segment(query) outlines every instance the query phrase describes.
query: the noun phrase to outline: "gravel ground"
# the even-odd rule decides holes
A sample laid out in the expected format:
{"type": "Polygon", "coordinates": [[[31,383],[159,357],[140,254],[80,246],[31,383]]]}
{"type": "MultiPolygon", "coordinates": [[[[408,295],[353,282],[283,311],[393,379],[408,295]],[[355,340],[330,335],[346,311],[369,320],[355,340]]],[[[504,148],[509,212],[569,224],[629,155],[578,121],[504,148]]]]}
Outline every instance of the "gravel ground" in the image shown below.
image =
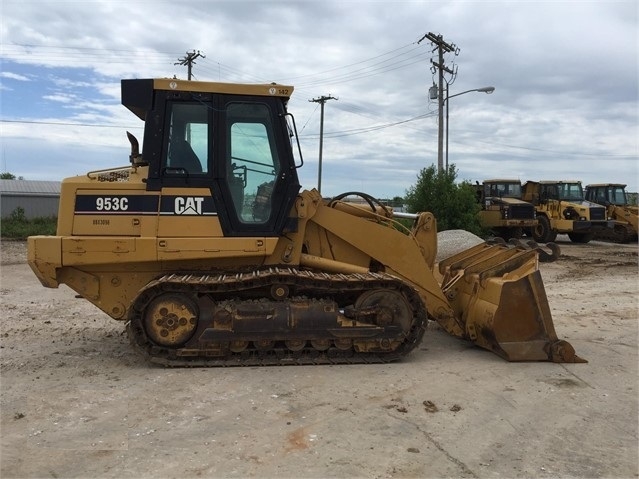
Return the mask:
{"type": "Polygon", "coordinates": [[[571,342],[588,364],[509,363],[488,352],[447,335],[431,323],[421,345],[401,362],[381,365],[165,369],[148,364],[132,351],[120,322],[114,321],[66,288],[44,289],[25,263],[25,243],[3,241],[0,283],[0,478],[176,478],[219,477],[516,478],[635,478],[639,476],[638,442],[638,302],[637,245],[618,245],[596,242],[577,246],[560,237],[562,256],[557,262],[539,264],[558,336],[571,342]]]}

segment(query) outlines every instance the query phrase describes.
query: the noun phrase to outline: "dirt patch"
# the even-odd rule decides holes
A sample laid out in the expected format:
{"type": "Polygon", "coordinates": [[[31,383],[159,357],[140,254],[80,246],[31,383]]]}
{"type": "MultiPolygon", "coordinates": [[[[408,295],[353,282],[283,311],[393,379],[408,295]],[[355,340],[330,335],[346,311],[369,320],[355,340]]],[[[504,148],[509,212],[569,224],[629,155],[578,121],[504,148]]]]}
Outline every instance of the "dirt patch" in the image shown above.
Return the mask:
{"type": "Polygon", "coordinates": [[[1,265],[5,266],[15,264],[25,264],[27,257],[26,242],[9,240],[2,239],[0,243],[1,247],[0,249],[1,265]]]}

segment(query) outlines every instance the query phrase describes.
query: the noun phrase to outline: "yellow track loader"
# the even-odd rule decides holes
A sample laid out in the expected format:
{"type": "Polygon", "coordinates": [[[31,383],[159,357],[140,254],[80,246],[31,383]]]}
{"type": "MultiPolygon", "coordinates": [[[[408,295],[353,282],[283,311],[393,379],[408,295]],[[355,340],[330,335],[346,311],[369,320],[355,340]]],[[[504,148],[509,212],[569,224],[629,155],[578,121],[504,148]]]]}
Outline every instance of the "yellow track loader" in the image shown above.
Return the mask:
{"type": "Polygon", "coordinates": [[[448,333],[473,342],[511,361],[582,362],[570,344],[557,338],[538,265],[539,252],[529,244],[481,244],[435,265],[437,245],[436,219],[428,212],[412,215],[413,227],[404,231],[392,211],[367,194],[359,193],[360,203],[350,202],[351,193],[324,200],[316,189],[300,192],[297,170],[303,163],[293,118],[286,107],[294,87],[276,84],[250,85],[183,81],[175,79],[122,80],[122,103],[145,123],[142,154],[136,138],[129,134],[131,148],[130,165],[65,179],[62,183],[57,235],[28,238],[28,263],[45,287],[57,287],[62,282],[116,320],[124,321],[132,344],[154,363],[172,366],[209,366],[385,362],[400,359],[421,342],[428,319],[438,322],[448,333]]]}
{"type": "Polygon", "coordinates": [[[630,205],[628,201],[625,189],[626,185],[622,184],[605,183],[587,185],[585,191],[585,196],[586,200],[594,202],[604,206],[606,208],[607,216],[614,221],[614,225],[613,229],[607,229],[598,232],[595,237],[598,238],[612,240],[621,243],[625,243],[633,241],[637,241],[639,229],[639,208],[635,205],[630,205]]]}

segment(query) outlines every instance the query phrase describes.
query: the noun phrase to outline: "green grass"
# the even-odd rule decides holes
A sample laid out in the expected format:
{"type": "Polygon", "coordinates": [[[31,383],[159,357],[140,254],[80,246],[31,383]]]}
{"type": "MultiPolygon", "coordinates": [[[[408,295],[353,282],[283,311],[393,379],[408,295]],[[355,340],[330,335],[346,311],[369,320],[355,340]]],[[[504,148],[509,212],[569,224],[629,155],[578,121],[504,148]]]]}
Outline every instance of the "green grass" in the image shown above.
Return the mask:
{"type": "Polygon", "coordinates": [[[25,240],[28,236],[39,235],[56,235],[57,217],[43,217],[27,219],[22,208],[18,207],[11,214],[8,218],[5,218],[0,221],[0,234],[2,238],[18,240],[25,240]]]}

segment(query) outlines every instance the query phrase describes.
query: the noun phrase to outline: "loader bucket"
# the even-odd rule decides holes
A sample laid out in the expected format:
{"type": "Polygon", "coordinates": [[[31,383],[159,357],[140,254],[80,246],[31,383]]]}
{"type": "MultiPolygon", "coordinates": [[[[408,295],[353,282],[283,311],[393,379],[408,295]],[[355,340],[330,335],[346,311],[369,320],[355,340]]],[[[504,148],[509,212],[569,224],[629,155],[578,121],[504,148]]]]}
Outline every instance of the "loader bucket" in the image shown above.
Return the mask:
{"type": "Polygon", "coordinates": [[[483,243],[449,258],[439,263],[439,272],[443,275],[442,289],[454,310],[458,324],[464,332],[463,337],[509,361],[549,361],[565,363],[575,363],[588,362],[576,355],[573,347],[567,341],[559,340],[556,334],[544,286],[538,266],[538,250],[498,244],[494,245],[483,243]]]}

